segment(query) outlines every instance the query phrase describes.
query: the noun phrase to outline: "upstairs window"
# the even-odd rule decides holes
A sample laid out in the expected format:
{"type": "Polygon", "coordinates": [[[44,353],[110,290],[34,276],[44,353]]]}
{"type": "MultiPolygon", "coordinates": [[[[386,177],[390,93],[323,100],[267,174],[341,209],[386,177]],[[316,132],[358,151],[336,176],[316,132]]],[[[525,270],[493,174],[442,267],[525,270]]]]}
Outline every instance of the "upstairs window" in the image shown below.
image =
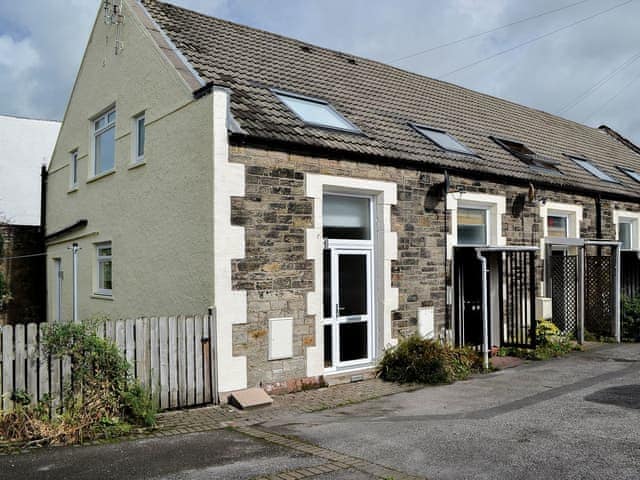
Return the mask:
{"type": "Polygon", "coordinates": [[[415,130],[442,149],[447,151],[472,155],[475,153],[458,141],[455,138],[444,131],[418,125],[411,125],[415,130]]]}
{"type": "Polygon", "coordinates": [[[627,250],[631,250],[633,245],[633,222],[626,220],[620,220],[618,224],[618,239],[622,244],[620,249],[627,250]]]}
{"type": "Polygon", "coordinates": [[[133,163],[139,163],[144,161],[145,143],[145,114],[143,113],[134,118],[133,139],[134,139],[133,152],[133,163]]]}
{"type": "Polygon", "coordinates": [[[96,245],[97,261],[97,284],[96,293],[100,295],[112,296],[112,247],[111,242],[108,242],[96,245]]]}
{"type": "Polygon", "coordinates": [[[568,216],[564,215],[547,215],[547,231],[548,237],[557,238],[568,238],[568,216]]]}
{"type": "Polygon", "coordinates": [[[94,163],[94,175],[98,175],[113,170],[115,166],[115,131],[116,111],[114,109],[97,118],[93,123],[94,163]]]}
{"type": "Polygon", "coordinates": [[[617,181],[613,178],[604,172],[587,160],[582,158],[574,157],[570,156],[571,159],[579,166],[596,177],[602,180],[609,182],[617,183],[617,181]]]}
{"type": "Polygon", "coordinates": [[[640,174],[636,171],[623,167],[618,167],[620,171],[621,171],[634,180],[640,183],[640,174]]]}
{"type": "Polygon", "coordinates": [[[494,137],[490,137],[499,145],[510,153],[515,156],[528,165],[531,169],[539,171],[543,173],[558,175],[563,174],[558,169],[559,162],[548,157],[537,154],[522,143],[510,140],[507,140],[494,137]]]}
{"type": "Polygon", "coordinates": [[[458,245],[488,245],[487,230],[487,226],[488,210],[483,208],[458,208],[457,213],[457,229],[458,245]]]}
{"type": "Polygon", "coordinates": [[[371,240],[371,225],[372,221],[371,212],[371,200],[366,197],[360,197],[328,194],[323,196],[323,237],[330,239],[361,240],[371,240]]]}
{"type": "Polygon", "coordinates": [[[334,109],[328,102],[321,100],[278,91],[274,93],[291,111],[308,125],[337,129],[354,132],[359,132],[359,130],[334,109]]]}
{"type": "Polygon", "coordinates": [[[78,185],[78,150],[71,152],[70,169],[70,184],[71,188],[76,188],[78,185]]]}

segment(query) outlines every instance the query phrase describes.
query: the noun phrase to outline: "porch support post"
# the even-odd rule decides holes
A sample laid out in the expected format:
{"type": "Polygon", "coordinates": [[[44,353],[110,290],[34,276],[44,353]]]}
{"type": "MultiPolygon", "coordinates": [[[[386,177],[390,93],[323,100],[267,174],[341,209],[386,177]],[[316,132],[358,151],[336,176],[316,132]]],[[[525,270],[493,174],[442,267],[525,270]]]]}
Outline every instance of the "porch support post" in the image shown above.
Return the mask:
{"type": "Polygon", "coordinates": [[[482,253],[480,249],[476,249],[477,258],[481,261],[482,281],[482,308],[483,330],[483,368],[487,371],[489,368],[489,356],[488,321],[487,282],[487,276],[488,272],[487,263],[487,258],[482,253]]]}
{"type": "Polygon", "coordinates": [[[615,250],[615,275],[614,279],[615,283],[614,288],[614,309],[615,331],[616,340],[619,344],[621,341],[621,312],[620,305],[621,297],[620,293],[621,287],[621,243],[617,243],[614,248],[615,250]]]}
{"type": "Polygon", "coordinates": [[[586,247],[584,246],[578,248],[578,325],[577,340],[580,345],[584,344],[585,316],[585,304],[584,300],[586,267],[586,247]]]}

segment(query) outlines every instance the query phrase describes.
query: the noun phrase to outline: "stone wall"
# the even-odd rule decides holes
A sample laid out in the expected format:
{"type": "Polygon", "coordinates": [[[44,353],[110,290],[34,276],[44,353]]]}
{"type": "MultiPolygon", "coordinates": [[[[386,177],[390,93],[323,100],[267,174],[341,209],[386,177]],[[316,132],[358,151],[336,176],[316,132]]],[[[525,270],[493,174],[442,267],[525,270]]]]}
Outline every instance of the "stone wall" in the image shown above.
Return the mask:
{"type": "MultiPolygon", "coordinates": [[[[233,285],[235,289],[246,290],[248,295],[248,324],[234,326],[234,355],[247,355],[249,386],[279,384],[288,380],[305,376],[305,347],[315,345],[314,330],[315,319],[306,315],[306,295],[313,287],[313,268],[305,254],[305,229],[312,227],[312,203],[304,194],[305,173],[313,173],[397,182],[398,202],[391,209],[391,228],[398,236],[398,259],[392,263],[392,286],[399,288],[399,308],[392,314],[392,334],[395,338],[408,335],[416,330],[418,308],[429,306],[434,307],[436,331],[445,326],[446,312],[446,285],[451,283],[451,266],[446,260],[446,241],[447,225],[451,225],[449,214],[444,212],[443,175],[402,168],[285,153],[241,146],[231,146],[231,161],[246,165],[246,196],[232,200],[232,224],[245,227],[246,257],[233,263],[233,285]],[[268,362],[268,318],[294,317],[294,355],[292,359],[268,362]]],[[[507,245],[526,245],[539,246],[543,231],[540,209],[541,200],[584,206],[581,238],[596,238],[596,198],[542,189],[537,189],[535,201],[529,201],[528,188],[450,176],[450,190],[506,196],[506,213],[502,219],[507,245]]],[[[602,204],[602,232],[605,239],[615,239],[611,211],[612,207],[639,210],[640,206],[604,200],[602,204]]],[[[543,277],[542,260],[538,259],[538,281],[543,277]]]]}
{"type": "MultiPolygon", "coordinates": [[[[0,312],[0,323],[12,324],[45,321],[44,315],[45,289],[45,267],[46,261],[44,255],[35,257],[0,260],[0,268],[6,280],[11,297],[9,301],[0,312]]],[[[43,241],[40,227],[2,224],[0,230],[4,247],[0,257],[16,257],[40,253],[44,251],[43,241]]]]}

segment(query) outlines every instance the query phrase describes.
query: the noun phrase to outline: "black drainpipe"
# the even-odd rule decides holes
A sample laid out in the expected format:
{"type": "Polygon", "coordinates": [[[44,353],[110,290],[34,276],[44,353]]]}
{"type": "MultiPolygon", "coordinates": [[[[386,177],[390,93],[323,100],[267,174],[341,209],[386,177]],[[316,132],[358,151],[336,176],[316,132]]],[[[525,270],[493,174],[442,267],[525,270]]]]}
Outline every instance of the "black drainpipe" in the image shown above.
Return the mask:
{"type": "MultiPolygon", "coordinates": [[[[41,168],[41,198],[40,229],[40,242],[39,242],[43,252],[46,252],[46,245],[45,241],[46,231],[46,219],[47,197],[47,189],[48,173],[47,168],[44,164],[41,168]]],[[[43,256],[41,261],[42,271],[43,273],[41,279],[41,296],[40,300],[41,318],[43,322],[47,321],[47,256],[43,256]]]]}
{"type": "Polygon", "coordinates": [[[602,232],[602,214],[601,195],[599,194],[595,197],[596,203],[596,236],[598,240],[603,239],[602,232]]]}

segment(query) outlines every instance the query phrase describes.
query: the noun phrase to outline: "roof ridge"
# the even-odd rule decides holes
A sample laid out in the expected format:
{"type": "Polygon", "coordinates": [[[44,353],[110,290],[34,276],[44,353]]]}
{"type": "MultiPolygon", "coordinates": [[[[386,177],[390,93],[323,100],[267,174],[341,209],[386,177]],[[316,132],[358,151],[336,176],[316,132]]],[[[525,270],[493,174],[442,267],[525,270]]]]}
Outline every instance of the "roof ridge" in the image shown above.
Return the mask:
{"type": "Polygon", "coordinates": [[[402,74],[422,79],[425,79],[443,84],[449,85],[454,88],[487,98],[496,100],[507,103],[520,108],[525,108],[533,112],[548,116],[554,119],[559,119],[565,122],[598,132],[600,128],[590,126],[547,111],[511,100],[476,90],[454,83],[415,72],[377,60],[346,52],[325,47],[292,37],[218,17],[187,8],[168,2],[156,0],[139,0],[144,4],[163,4],[187,12],[249,30],[262,33],[270,36],[279,38],[290,42],[294,42],[322,50],[326,52],[350,57],[354,59],[371,63],[384,68],[392,69],[402,74]]]}
{"type": "Polygon", "coordinates": [[[602,125],[597,128],[602,130],[623,144],[636,153],[640,154],[640,147],[627,138],[622,135],[615,130],[610,127],[606,125],[602,125]]]}

